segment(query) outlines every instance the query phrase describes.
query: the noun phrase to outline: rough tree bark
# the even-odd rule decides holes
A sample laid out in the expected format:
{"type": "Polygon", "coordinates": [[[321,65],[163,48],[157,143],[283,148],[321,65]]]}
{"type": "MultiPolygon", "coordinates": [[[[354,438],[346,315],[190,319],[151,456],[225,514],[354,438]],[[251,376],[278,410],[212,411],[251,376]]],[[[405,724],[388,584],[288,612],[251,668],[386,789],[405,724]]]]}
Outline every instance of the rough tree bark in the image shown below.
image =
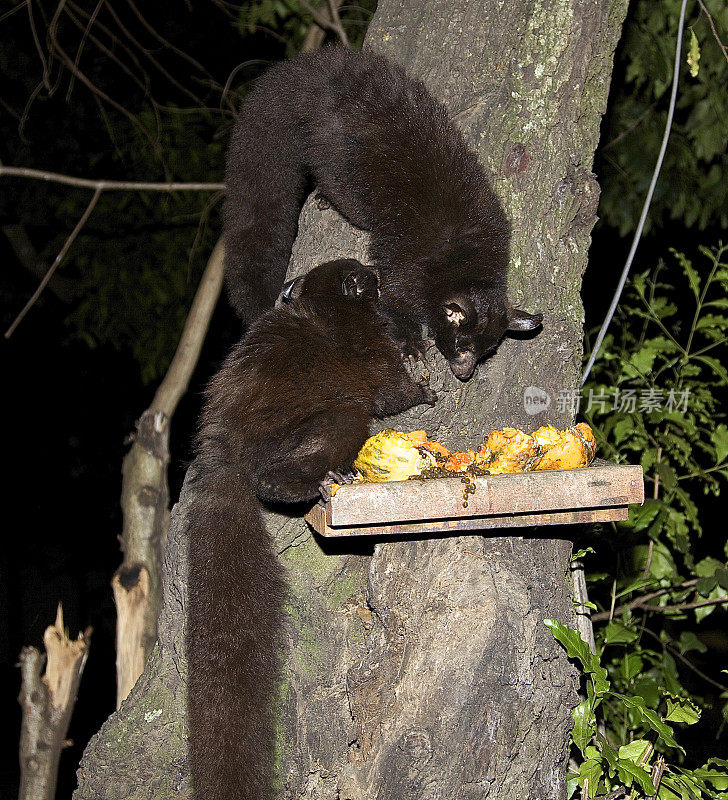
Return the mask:
{"type": "MultiPolygon", "coordinates": [[[[576,698],[573,671],[541,621],[550,616],[572,624],[569,529],[528,530],[505,538],[462,537],[368,543],[319,541],[300,520],[270,515],[269,524],[290,577],[289,656],[280,697],[280,797],[319,800],[388,800],[392,798],[562,798],[565,793],[565,743],[576,698]]],[[[499,1],[381,0],[366,45],[381,50],[419,76],[443,100],[492,175],[514,225],[510,295],[516,305],[545,314],[544,331],[532,341],[507,341],[467,384],[458,384],[431,347],[426,368],[441,400],[435,408],[417,409],[394,421],[401,428],[421,427],[453,448],[478,443],[490,429],[509,423],[530,429],[547,422],[564,426],[573,420],[570,408],[557,402],[560,393],[577,389],[581,356],[582,314],[579,292],[599,191],[590,170],[626,0],[514,0],[505,8],[499,1]],[[551,402],[536,416],[525,413],[523,393],[531,385],[551,402]]],[[[165,566],[165,595],[156,647],[145,672],[128,699],[89,745],[80,770],[77,798],[147,798],[190,794],[184,747],[184,693],[185,515],[188,494],[185,486],[174,514],[165,566]]],[[[366,237],[311,199],[303,212],[291,273],[340,254],[365,256],[366,237]]]]}

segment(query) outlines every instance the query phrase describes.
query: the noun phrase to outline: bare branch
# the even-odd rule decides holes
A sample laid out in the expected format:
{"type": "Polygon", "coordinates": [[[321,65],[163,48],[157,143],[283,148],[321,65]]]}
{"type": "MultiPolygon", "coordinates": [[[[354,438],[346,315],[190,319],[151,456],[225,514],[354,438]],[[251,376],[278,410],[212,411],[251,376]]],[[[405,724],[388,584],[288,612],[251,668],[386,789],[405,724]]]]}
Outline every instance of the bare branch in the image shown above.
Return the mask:
{"type": "MultiPolygon", "coordinates": [[[[148,75],[144,70],[139,59],[133,49],[127,45],[125,39],[116,35],[108,26],[97,20],[96,27],[110,39],[113,48],[122,48],[129,56],[137,67],[143,72],[144,76],[148,79],[148,75]]],[[[90,19],[88,12],[72,0],[69,0],[68,7],[74,11],[80,18],[90,19]]],[[[65,12],[70,16],[69,11],[65,12]]]]}
{"type": "Polygon", "coordinates": [[[341,41],[346,47],[350,47],[347,35],[343,27],[339,13],[339,7],[341,4],[341,0],[328,0],[328,6],[330,15],[334,26],[333,30],[337,33],[341,41]]]}
{"type": "Polygon", "coordinates": [[[211,317],[222,287],[224,245],[219,239],[210,257],[191,308],[178,346],[169,368],[158,388],[150,407],[150,411],[161,412],[168,418],[172,416],[182,395],[186,390],[200,352],[211,317]]]}
{"type": "MultiPolygon", "coordinates": [[[[86,40],[104,2],[104,0],[99,0],[90,17],[82,35],[81,40],[77,49],[76,56],[74,60],[74,64],[77,68],[80,62],[80,58],[85,45],[86,40]]],[[[69,85],[67,96],[67,100],[70,100],[74,82],[74,76],[72,76],[69,85]]]]}
{"type": "Polygon", "coordinates": [[[190,265],[199,245],[206,227],[210,215],[212,210],[217,203],[224,196],[224,192],[217,192],[210,197],[202,210],[198,224],[196,234],[189,252],[188,265],[190,265]]]}
{"type": "Polygon", "coordinates": [[[16,6],[3,13],[0,17],[0,23],[13,14],[19,11],[28,4],[28,0],[21,0],[16,6]]]}
{"type": "MultiPolygon", "coordinates": [[[[117,47],[121,44],[128,53],[142,73],[143,78],[138,77],[118,56],[97,37],[89,32],[90,21],[86,26],[72,13],[71,8],[66,8],[66,14],[76,26],[84,31],[84,40],[86,36],[109,58],[116,63],[123,72],[127,74],[134,83],[142,89],[156,108],[156,104],[150,93],[150,81],[149,76],[139,63],[137,58],[131,50],[123,45],[121,41],[103,26],[99,24],[98,27],[110,36],[113,46],[117,47]]],[[[88,20],[90,17],[82,9],[78,9],[88,20]]],[[[72,2],[67,5],[72,7],[73,11],[78,10],[72,2]]],[[[75,64],[78,64],[78,54],[75,64]]],[[[75,80],[73,75],[71,81],[75,80]]],[[[69,86],[69,94],[71,89],[69,86]]]]}
{"type": "Polygon", "coordinates": [[[100,196],[102,190],[97,188],[84,213],[67,239],[64,245],[46,274],[40,283],[37,289],[5,333],[5,339],[9,338],[32,306],[35,303],[73,242],[89,217],[96,205],[100,196]]]}
{"type": "Polygon", "coordinates": [[[28,117],[30,109],[33,103],[42,89],[44,84],[40,81],[31,93],[27,101],[19,120],[18,130],[18,134],[21,140],[27,145],[28,141],[23,132],[24,127],[28,117]]]}
{"type": "Polygon", "coordinates": [[[643,626],[642,631],[648,634],[658,641],[664,650],[668,651],[696,674],[704,680],[722,691],[728,692],[728,686],[722,684],[711,678],[700,670],[678,650],[662,641],[659,635],[650,629],[643,626]]]}
{"type": "Polygon", "coordinates": [[[728,61],[728,53],[716,30],[713,18],[702,0],[697,0],[702,10],[706,14],[714,37],[727,61],[728,61]]]}
{"type": "Polygon", "coordinates": [[[681,611],[690,610],[713,605],[722,605],[728,603],[728,596],[724,596],[714,599],[706,599],[706,600],[680,604],[674,604],[656,607],[648,606],[642,606],[646,610],[653,611],[662,613],[670,611],[681,611]]]}
{"type": "Polygon", "coordinates": [[[225,191],[225,183],[189,182],[144,182],[85,179],[37,169],[0,165],[0,176],[11,176],[35,179],[83,188],[105,191],[121,190],[130,191],[156,191],[165,192],[188,191],[225,191]]]}
{"type": "Polygon", "coordinates": [[[642,608],[646,608],[651,611],[654,610],[660,610],[660,607],[654,606],[648,606],[649,601],[673,591],[678,591],[686,589],[696,585],[699,579],[693,579],[677,585],[658,590],[638,597],[629,602],[609,611],[600,612],[592,615],[591,620],[595,622],[610,620],[624,611],[629,609],[642,608]]]}
{"type": "Polygon", "coordinates": [[[21,800],[52,800],[55,794],[59,759],[74,706],[82,673],[87,659],[91,628],[75,640],[70,639],[64,625],[60,603],[55,624],[47,628],[44,634],[45,657],[35,647],[24,647],[20,655],[21,685],[19,700],[22,710],[20,749],[21,780],[18,796],[21,800]],[[41,674],[45,662],[45,672],[41,674]]]}
{"type": "MultiPolygon", "coordinates": [[[[321,29],[334,31],[345,46],[349,46],[348,39],[341,23],[338,13],[338,5],[342,4],[331,1],[327,4],[328,14],[312,7],[306,0],[300,0],[301,4],[312,16],[314,21],[321,29]]],[[[317,50],[318,44],[312,48],[317,50]]]]}
{"type": "MultiPolygon", "coordinates": [[[[39,279],[43,278],[46,270],[24,227],[19,224],[8,224],[2,226],[2,230],[11,246],[18,260],[25,269],[39,279]]],[[[69,303],[74,296],[76,287],[75,283],[55,274],[47,286],[63,303],[69,303]]]]}
{"type": "Polygon", "coordinates": [[[151,54],[149,50],[142,45],[131,33],[121,20],[111,5],[107,2],[106,7],[120,29],[124,34],[167,79],[177,88],[193,100],[196,105],[203,106],[204,102],[185,86],[181,84],[170,74],[165,69],[151,54]]]}
{"type": "Polygon", "coordinates": [[[42,64],[42,73],[43,77],[42,82],[50,92],[51,88],[50,84],[48,64],[40,42],[33,14],[32,4],[32,0],[26,0],[30,26],[33,40],[42,64]]]}
{"type": "MultiPolygon", "coordinates": [[[[149,23],[136,6],[132,0],[126,0],[129,6],[142,24],[151,34],[155,38],[167,48],[178,55],[192,65],[199,71],[205,74],[212,80],[215,79],[203,65],[191,56],[178,48],[158,33],[149,23]]],[[[216,83],[216,89],[221,89],[220,85],[216,83]]]]}
{"type": "Polygon", "coordinates": [[[129,111],[121,104],[95,85],[80,69],[75,66],[73,62],[63,48],[55,41],[55,49],[60,56],[60,60],[64,63],[73,74],[77,76],[82,83],[96,95],[105,101],[126,117],[139,132],[156,148],[159,142],[154,140],[146,129],[141,123],[136,116],[129,111]]]}

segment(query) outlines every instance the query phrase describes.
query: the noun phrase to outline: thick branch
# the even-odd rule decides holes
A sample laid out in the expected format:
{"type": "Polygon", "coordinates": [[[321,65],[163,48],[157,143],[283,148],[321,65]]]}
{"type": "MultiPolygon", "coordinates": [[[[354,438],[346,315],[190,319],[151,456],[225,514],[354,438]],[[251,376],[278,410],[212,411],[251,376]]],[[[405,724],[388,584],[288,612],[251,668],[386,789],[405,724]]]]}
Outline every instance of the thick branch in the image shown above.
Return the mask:
{"type": "Polygon", "coordinates": [[[197,362],[222,285],[223,273],[223,244],[220,240],[213,250],[200,283],[172,362],[151,403],[138,422],[133,444],[122,465],[123,480],[121,502],[124,522],[121,538],[124,559],[113,580],[118,619],[117,640],[117,700],[119,705],[134,685],[142,671],[157,636],[157,620],[161,603],[161,567],[169,524],[169,491],[167,481],[170,423],[180,398],[186,390],[197,362]]]}

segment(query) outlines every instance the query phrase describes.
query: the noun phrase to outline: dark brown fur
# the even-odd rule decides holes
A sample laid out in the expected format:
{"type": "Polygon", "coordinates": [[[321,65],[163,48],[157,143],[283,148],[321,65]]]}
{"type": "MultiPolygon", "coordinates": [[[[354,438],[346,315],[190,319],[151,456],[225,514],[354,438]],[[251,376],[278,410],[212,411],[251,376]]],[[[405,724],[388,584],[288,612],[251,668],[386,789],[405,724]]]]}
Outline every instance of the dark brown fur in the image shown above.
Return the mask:
{"type": "Polygon", "coordinates": [[[505,291],[511,227],[478,159],[449,120],[446,108],[434,100],[421,82],[409,78],[403,70],[380,56],[331,47],[275,66],[259,81],[243,105],[233,132],[228,158],[225,215],[226,268],[228,295],[238,314],[249,323],[273,303],[282,285],[296,232],[300,208],[311,184],[357,227],[371,230],[369,255],[381,272],[381,303],[397,335],[410,351],[420,350],[419,324],[424,322],[458,378],[469,378],[478,359],[492,352],[507,330],[533,330],[541,319],[510,308],[505,291]]]}
{"type": "Polygon", "coordinates": [[[434,403],[434,393],[408,376],[398,350],[376,313],[377,273],[349,259],[319,266],[293,286],[291,303],[266,312],[234,348],[208,387],[192,472],[192,504],[188,513],[190,543],[188,641],[191,768],[198,800],[272,800],[273,700],[279,677],[284,576],[261,517],[260,501],[291,503],[313,500],[330,471],[346,472],[367,436],[371,418],[399,412],[423,402],[434,403]]]}

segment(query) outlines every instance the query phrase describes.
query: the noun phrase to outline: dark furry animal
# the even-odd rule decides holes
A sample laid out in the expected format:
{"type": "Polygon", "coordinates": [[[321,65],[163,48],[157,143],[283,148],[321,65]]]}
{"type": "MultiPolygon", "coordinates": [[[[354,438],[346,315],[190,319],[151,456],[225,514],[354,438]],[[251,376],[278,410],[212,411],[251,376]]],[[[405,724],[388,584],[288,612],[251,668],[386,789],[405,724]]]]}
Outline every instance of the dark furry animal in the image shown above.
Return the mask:
{"type": "Polygon", "coordinates": [[[266,312],[236,345],[208,387],[197,442],[197,457],[192,466],[193,499],[187,515],[190,539],[188,641],[191,770],[198,800],[272,800],[273,704],[279,673],[284,575],[262,520],[260,500],[288,504],[314,499],[327,478],[345,476],[367,435],[371,418],[399,412],[421,403],[434,403],[435,395],[428,387],[413,381],[404,368],[401,354],[376,313],[377,273],[353,260],[340,260],[318,267],[286,288],[288,304],[266,312]]]}
{"type": "Polygon", "coordinates": [[[232,135],[227,164],[225,218],[227,294],[236,311],[248,324],[273,304],[284,280],[302,204],[311,185],[356,226],[371,231],[369,255],[381,273],[381,305],[406,353],[417,356],[422,350],[420,322],[425,324],[457,377],[467,380],[479,359],[493,352],[507,331],[529,331],[537,328],[542,318],[509,307],[506,291],[510,228],[504,212],[479,162],[450,121],[445,107],[434,100],[424,85],[379,55],[332,47],[279,64],[262,77],[244,102],[232,135]]]}

